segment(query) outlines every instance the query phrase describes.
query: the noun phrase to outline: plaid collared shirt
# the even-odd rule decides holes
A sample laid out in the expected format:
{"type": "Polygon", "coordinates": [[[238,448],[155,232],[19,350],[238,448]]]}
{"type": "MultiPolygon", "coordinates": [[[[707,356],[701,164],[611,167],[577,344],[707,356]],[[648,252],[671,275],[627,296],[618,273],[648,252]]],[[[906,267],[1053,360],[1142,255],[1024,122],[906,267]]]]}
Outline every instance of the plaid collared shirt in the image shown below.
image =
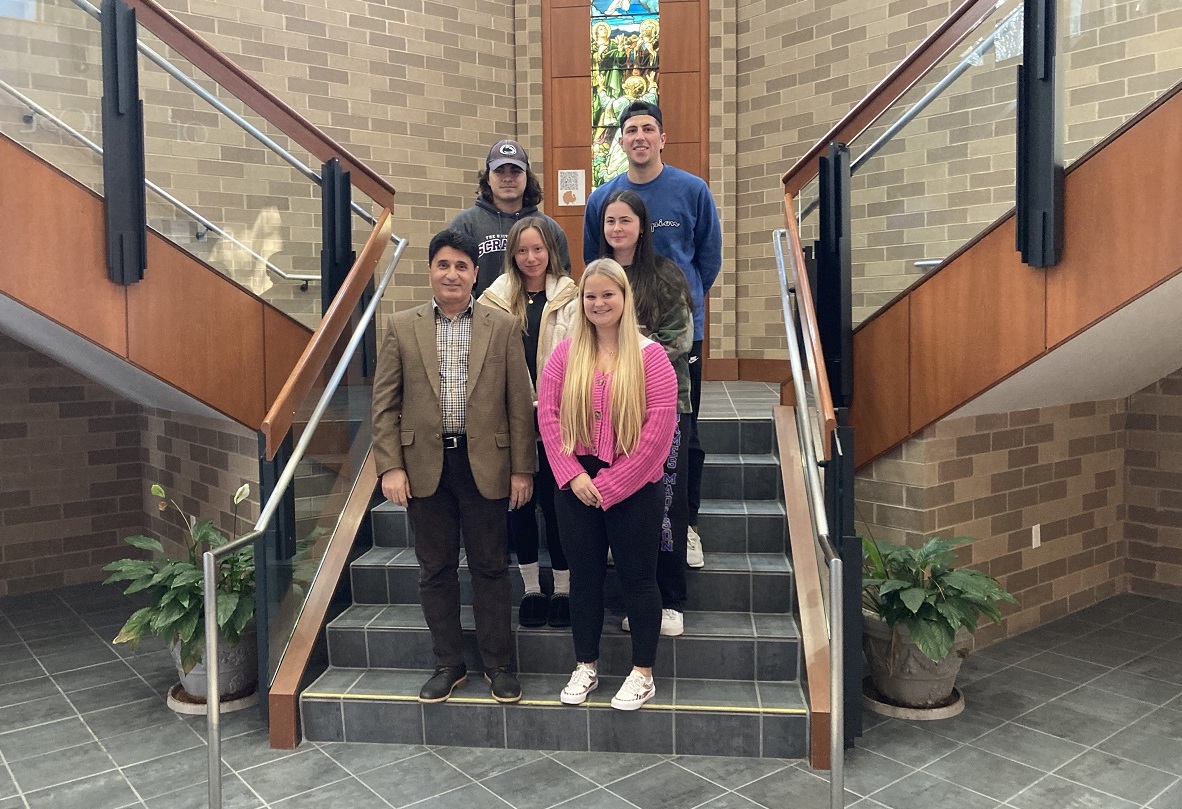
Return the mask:
{"type": "Polygon", "coordinates": [[[466,432],[466,391],[472,327],[473,305],[471,299],[467,308],[449,321],[433,300],[437,349],[440,363],[440,402],[443,433],[448,434],[462,434],[466,432]]]}

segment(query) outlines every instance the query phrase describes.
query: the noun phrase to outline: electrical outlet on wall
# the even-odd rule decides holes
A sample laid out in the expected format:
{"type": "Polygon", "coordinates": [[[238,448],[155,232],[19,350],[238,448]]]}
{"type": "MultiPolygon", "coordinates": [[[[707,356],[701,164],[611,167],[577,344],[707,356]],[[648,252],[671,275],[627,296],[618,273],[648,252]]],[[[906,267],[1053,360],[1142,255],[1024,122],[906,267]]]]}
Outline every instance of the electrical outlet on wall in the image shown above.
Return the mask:
{"type": "Polygon", "coordinates": [[[1038,548],[1041,544],[1041,524],[1034,524],[1032,528],[1032,548],[1038,548]]]}

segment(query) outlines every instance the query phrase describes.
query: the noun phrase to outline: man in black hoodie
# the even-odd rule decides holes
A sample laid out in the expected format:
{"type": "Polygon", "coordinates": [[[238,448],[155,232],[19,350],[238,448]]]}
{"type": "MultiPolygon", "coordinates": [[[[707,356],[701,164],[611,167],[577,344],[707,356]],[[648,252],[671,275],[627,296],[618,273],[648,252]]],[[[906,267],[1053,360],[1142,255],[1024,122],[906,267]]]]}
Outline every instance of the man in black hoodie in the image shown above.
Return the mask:
{"type": "Polygon", "coordinates": [[[537,207],[542,199],[540,184],[529,166],[528,156],[520,144],[513,140],[500,140],[490,148],[485,167],[478,175],[479,195],[474,205],[458,214],[451,223],[451,228],[467,234],[476,242],[478,250],[478,274],[472,295],[476,298],[502,273],[508,232],[518,220],[534,215],[543,217],[552,228],[561,263],[569,273],[570,267],[568,243],[565,233],[553,219],[540,213],[537,207]]]}

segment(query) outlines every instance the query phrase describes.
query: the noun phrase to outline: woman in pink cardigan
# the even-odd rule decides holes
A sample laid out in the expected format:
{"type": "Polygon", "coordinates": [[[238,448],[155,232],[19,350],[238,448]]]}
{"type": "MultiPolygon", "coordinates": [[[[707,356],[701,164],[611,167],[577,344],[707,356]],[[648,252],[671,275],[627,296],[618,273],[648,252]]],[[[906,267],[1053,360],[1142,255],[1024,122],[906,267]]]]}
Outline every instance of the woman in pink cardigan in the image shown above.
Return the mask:
{"type": "Polygon", "coordinates": [[[586,266],[579,286],[582,308],[571,338],[558,344],[539,378],[538,424],[557,486],[556,506],[562,543],[571,571],[571,620],[577,666],[559,697],[564,704],[581,704],[598,684],[597,664],[604,612],[603,593],[608,549],[612,551],[631,628],[632,670],[610,704],[620,710],[637,710],[656,693],[652,675],[661,621],[661,600],[655,577],[664,503],[663,469],[674,432],[678,391],[676,376],[662,346],[639,335],[631,287],[621,266],[612,259],[599,259],[586,266]]]}

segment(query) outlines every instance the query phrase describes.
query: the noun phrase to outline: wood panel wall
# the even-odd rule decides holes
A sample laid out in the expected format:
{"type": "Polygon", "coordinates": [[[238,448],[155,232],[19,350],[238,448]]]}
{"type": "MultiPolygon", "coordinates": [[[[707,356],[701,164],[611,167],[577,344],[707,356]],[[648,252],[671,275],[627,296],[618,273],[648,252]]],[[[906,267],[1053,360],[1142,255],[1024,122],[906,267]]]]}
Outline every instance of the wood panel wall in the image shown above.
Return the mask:
{"type": "Polygon", "coordinates": [[[0,164],[5,172],[0,197],[0,292],[183,391],[247,427],[256,429],[311,335],[307,329],[152,231],[148,239],[148,264],[143,281],[126,288],[107,278],[102,199],[8,138],[0,135],[0,164]]]}
{"type": "Polygon", "coordinates": [[[1007,216],[974,243],[860,327],[854,334],[855,391],[851,417],[857,431],[856,466],[864,465],[1182,270],[1182,142],[1182,92],[1176,91],[1124,127],[1120,133],[1071,167],[1066,178],[1065,250],[1061,262],[1049,271],[1024,266],[1015,248],[1013,215],[1007,216]]]}

